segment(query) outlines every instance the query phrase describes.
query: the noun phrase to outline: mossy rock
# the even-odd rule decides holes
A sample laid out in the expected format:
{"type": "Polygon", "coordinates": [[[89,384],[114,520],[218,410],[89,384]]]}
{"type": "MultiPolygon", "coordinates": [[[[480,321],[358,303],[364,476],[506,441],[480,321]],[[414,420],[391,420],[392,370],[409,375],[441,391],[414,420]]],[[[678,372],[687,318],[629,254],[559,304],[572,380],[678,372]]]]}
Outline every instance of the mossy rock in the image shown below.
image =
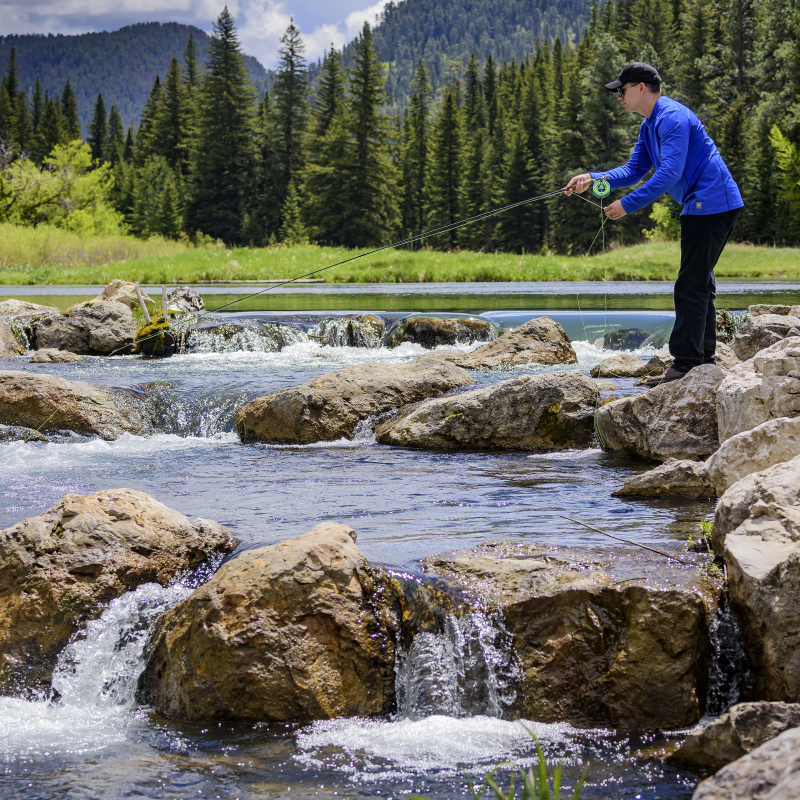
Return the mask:
{"type": "Polygon", "coordinates": [[[135,344],[136,352],[141,354],[145,357],[161,358],[168,357],[174,354],[176,347],[176,341],[168,322],[161,317],[152,319],[150,324],[141,328],[135,338],[135,344]]]}

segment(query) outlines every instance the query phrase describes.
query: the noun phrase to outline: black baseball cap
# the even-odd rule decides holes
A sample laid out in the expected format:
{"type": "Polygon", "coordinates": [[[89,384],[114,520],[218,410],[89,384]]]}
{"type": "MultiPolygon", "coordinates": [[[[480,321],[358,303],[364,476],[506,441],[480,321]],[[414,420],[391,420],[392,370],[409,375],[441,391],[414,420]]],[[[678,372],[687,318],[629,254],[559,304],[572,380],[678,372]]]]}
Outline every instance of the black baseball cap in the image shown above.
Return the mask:
{"type": "Polygon", "coordinates": [[[642,62],[632,62],[624,67],[615,81],[605,84],[605,88],[610,91],[615,91],[626,83],[638,83],[643,82],[649,84],[660,84],[662,80],[656,69],[652,65],[642,62]]]}

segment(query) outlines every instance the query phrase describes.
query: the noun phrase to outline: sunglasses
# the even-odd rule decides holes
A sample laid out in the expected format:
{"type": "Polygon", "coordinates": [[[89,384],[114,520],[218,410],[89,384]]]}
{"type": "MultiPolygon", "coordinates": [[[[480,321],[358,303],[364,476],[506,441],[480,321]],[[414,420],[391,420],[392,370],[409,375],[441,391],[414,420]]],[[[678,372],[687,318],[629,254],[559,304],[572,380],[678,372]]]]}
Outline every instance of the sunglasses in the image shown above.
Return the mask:
{"type": "Polygon", "coordinates": [[[642,82],[637,82],[639,83],[632,84],[629,86],[625,87],[621,87],[617,89],[617,93],[620,98],[624,98],[625,92],[629,89],[639,85],[642,82]]]}

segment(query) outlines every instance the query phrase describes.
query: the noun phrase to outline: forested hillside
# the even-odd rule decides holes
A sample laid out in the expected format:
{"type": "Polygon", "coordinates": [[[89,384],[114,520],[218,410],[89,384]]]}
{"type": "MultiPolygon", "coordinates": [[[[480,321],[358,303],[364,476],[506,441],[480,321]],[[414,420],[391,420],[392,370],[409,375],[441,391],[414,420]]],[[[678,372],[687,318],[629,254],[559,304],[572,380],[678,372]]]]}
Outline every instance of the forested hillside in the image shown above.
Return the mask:
{"type": "MultiPolygon", "coordinates": [[[[37,77],[41,82],[42,89],[51,96],[60,94],[69,80],[76,97],[79,118],[85,130],[91,118],[98,93],[102,92],[108,106],[116,105],[125,124],[137,124],[156,75],[164,78],[172,56],[180,57],[190,33],[194,37],[201,62],[205,60],[208,35],[204,31],[189,25],[153,22],[132,25],[113,32],[90,33],[70,36],[58,35],[16,35],[0,36],[0,64],[7,64],[12,46],[16,52],[21,88],[31,98],[37,77]]],[[[251,79],[260,89],[265,87],[267,72],[255,58],[245,56],[247,69],[251,79]]]]}
{"type": "Polygon", "coordinates": [[[435,97],[441,95],[446,81],[454,76],[463,77],[467,63],[473,51],[481,63],[491,54],[497,62],[514,58],[519,62],[534,50],[537,39],[548,42],[552,47],[558,37],[564,45],[575,44],[589,21],[591,0],[403,0],[388,4],[374,32],[375,46],[381,61],[387,64],[387,87],[390,111],[404,110],[409,99],[411,82],[420,56],[425,60],[435,97]]]}

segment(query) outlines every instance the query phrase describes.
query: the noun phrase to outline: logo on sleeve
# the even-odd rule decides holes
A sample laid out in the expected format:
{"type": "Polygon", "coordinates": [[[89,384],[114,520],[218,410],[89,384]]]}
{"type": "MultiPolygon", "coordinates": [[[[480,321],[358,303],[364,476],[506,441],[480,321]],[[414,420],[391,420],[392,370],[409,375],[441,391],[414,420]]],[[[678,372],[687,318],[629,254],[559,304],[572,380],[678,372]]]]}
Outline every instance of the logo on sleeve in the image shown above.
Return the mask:
{"type": "Polygon", "coordinates": [[[701,209],[702,205],[702,203],[698,201],[697,203],[696,201],[696,209],[701,209]]]}

